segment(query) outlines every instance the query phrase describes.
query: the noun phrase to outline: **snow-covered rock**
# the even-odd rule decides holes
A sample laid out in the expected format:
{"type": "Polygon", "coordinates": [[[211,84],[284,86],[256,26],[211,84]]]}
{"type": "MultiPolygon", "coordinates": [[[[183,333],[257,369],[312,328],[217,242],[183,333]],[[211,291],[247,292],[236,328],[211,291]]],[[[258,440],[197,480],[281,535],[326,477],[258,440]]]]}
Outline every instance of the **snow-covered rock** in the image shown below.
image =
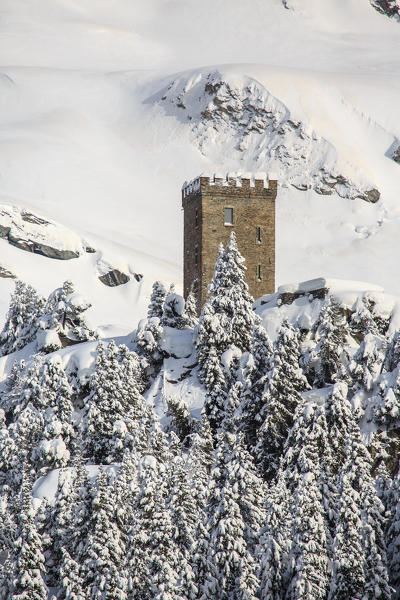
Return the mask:
{"type": "Polygon", "coordinates": [[[217,152],[220,157],[229,157],[229,167],[248,168],[274,173],[280,184],[292,186],[300,190],[314,189],[319,195],[330,195],[335,192],[345,198],[360,198],[375,203],[381,195],[371,182],[352,181],[341,173],[338,166],[338,153],[335,147],[320,135],[307,123],[295,118],[288,107],[271,93],[257,80],[233,72],[216,70],[212,71],[201,70],[179,76],[147,101],[161,105],[167,113],[188,124],[192,133],[192,140],[206,157],[213,158],[217,152]]]}

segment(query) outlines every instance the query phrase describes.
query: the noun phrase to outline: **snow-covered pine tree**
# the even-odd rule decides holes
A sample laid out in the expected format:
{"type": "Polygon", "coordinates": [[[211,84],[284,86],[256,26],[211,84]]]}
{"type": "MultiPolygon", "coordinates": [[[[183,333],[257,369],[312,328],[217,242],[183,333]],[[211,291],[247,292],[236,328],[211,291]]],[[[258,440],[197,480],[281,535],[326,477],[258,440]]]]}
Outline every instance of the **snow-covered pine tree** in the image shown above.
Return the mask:
{"type": "Polygon", "coordinates": [[[360,498],[362,510],[362,521],[363,525],[362,542],[365,559],[365,599],[373,600],[377,597],[386,600],[391,599],[391,593],[388,581],[387,552],[386,543],[384,534],[385,524],[384,506],[380,500],[371,474],[372,464],[371,456],[362,441],[359,428],[355,423],[350,432],[350,439],[352,443],[352,455],[354,459],[354,467],[355,473],[354,486],[360,490],[360,498]]]}
{"type": "Polygon", "coordinates": [[[328,600],[347,600],[351,598],[363,598],[365,587],[364,573],[365,561],[361,540],[362,536],[362,524],[359,491],[352,486],[352,470],[354,466],[351,462],[352,457],[350,452],[346,452],[347,458],[338,476],[338,495],[339,499],[335,537],[333,547],[333,569],[328,600]]]}
{"type": "Polygon", "coordinates": [[[317,367],[315,376],[314,387],[323,387],[338,380],[338,372],[348,361],[348,354],[346,350],[346,342],[350,333],[346,318],[343,310],[333,296],[329,296],[328,300],[322,310],[317,323],[316,337],[317,345],[313,353],[318,357],[317,367]]]}
{"type": "Polygon", "coordinates": [[[192,328],[196,327],[198,324],[198,315],[197,304],[196,299],[194,293],[194,284],[192,284],[188,295],[185,302],[185,306],[184,315],[186,322],[187,327],[192,328]]]}
{"type": "Polygon", "coordinates": [[[74,287],[71,281],[65,281],[61,287],[56,289],[50,294],[46,303],[45,313],[40,324],[41,330],[53,330],[60,338],[61,346],[67,345],[71,342],[78,342],[93,340],[98,338],[98,333],[90,328],[87,322],[86,311],[92,306],[85,298],[75,291],[74,287]]]}
{"type": "Polygon", "coordinates": [[[255,321],[253,334],[250,349],[242,371],[243,387],[239,409],[240,422],[239,426],[245,435],[246,441],[250,448],[254,448],[256,444],[257,431],[260,424],[259,419],[262,406],[262,397],[270,366],[270,360],[272,355],[273,349],[271,341],[257,314],[255,317],[255,321]]]}
{"type": "Polygon", "coordinates": [[[385,336],[389,325],[389,319],[379,314],[375,307],[375,302],[367,296],[362,298],[360,296],[357,300],[354,312],[352,313],[350,321],[350,328],[351,334],[360,344],[367,334],[368,334],[385,336]]]}
{"type": "Polygon", "coordinates": [[[72,390],[62,364],[61,357],[57,355],[44,361],[39,372],[39,386],[42,397],[47,399],[48,404],[44,414],[44,430],[36,450],[33,455],[34,464],[40,474],[52,468],[59,468],[67,465],[70,458],[74,440],[72,390]]]}
{"type": "Polygon", "coordinates": [[[80,566],[70,555],[67,548],[63,547],[61,550],[60,579],[61,597],[67,600],[87,600],[87,596],[83,587],[83,583],[80,566]]]}
{"type": "Polygon", "coordinates": [[[168,405],[167,416],[171,416],[172,422],[170,428],[171,429],[176,432],[181,442],[184,442],[188,435],[190,435],[193,429],[193,425],[191,415],[186,403],[182,397],[174,396],[170,396],[167,400],[167,407],[168,405]]]}
{"type": "MultiPolygon", "coordinates": [[[[55,356],[48,360],[37,354],[29,366],[22,369],[13,387],[7,395],[6,402],[10,408],[8,413],[10,438],[18,449],[19,461],[29,460],[39,475],[53,468],[61,467],[66,465],[70,456],[70,449],[74,435],[72,423],[72,415],[73,409],[71,401],[72,391],[64,370],[59,356],[55,356]]],[[[14,468],[18,470],[18,461],[14,459],[14,468]]]]}
{"type": "Polygon", "coordinates": [[[62,552],[63,548],[68,546],[69,536],[71,532],[73,517],[73,510],[75,509],[74,486],[75,474],[73,469],[61,469],[58,478],[58,484],[53,508],[50,513],[50,517],[47,524],[47,529],[51,542],[46,563],[47,571],[48,575],[47,582],[50,587],[56,587],[61,585],[61,580],[60,567],[62,560],[62,552]]]}
{"type": "Polygon", "coordinates": [[[206,304],[203,309],[200,319],[199,331],[202,330],[202,339],[201,346],[197,345],[199,361],[201,365],[201,380],[206,387],[207,393],[204,410],[213,431],[217,430],[222,420],[228,385],[226,379],[226,374],[221,364],[218,346],[218,337],[210,328],[210,345],[205,352],[206,357],[202,355],[206,338],[206,328],[212,324],[208,322],[207,317],[211,312],[211,308],[206,304]]]}
{"type": "Polygon", "coordinates": [[[139,431],[142,421],[146,413],[144,400],[140,393],[144,386],[141,366],[138,356],[123,346],[118,348],[113,340],[106,346],[103,342],[98,343],[95,370],[89,381],[90,392],[84,403],[82,423],[82,438],[84,442],[84,453],[87,458],[97,464],[101,463],[120,462],[125,448],[133,448],[136,442],[135,438],[140,438],[139,431]]]}
{"type": "Polygon", "coordinates": [[[44,580],[45,574],[45,562],[41,545],[41,540],[36,528],[32,504],[32,487],[28,473],[28,469],[24,465],[24,472],[22,480],[20,496],[19,531],[17,535],[16,543],[15,556],[13,568],[14,576],[12,590],[9,596],[10,600],[48,600],[48,591],[44,580]]]}
{"type": "Polygon", "coordinates": [[[2,357],[23,348],[35,338],[37,330],[37,321],[44,309],[44,299],[39,296],[32,286],[21,281],[17,280],[15,285],[15,289],[12,295],[9,308],[4,326],[0,336],[0,353],[2,357]]]}
{"type": "Polygon", "coordinates": [[[174,540],[172,523],[169,511],[166,506],[166,498],[168,494],[167,482],[164,476],[165,468],[153,456],[147,455],[142,458],[139,467],[139,476],[138,481],[139,491],[134,504],[134,517],[128,540],[128,571],[130,576],[129,585],[129,598],[133,600],[152,600],[156,598],[162,598],[166,600],[173,600],[178,580],[177,567],[179,554],[174,540]]]}
{"type": "Polygon", "coordinates": [[[86,540],[84,569],[83,588],[89,599],[98,600],[105,598],[112,600],[125,600],[126,596],[127,578],[125,567],[125,557],[126,553],[125,540],[125,532],[121,532],[117,526],[115,516],[113,487],[110,483],[109,477],[101,466],[92,495],[92,508],[88,526],[88,534],[86,540]]]}
{"type": "Polygon", "coordinates": [[[386,350],[386,354],[384,364],[384,371],[389,372],[394,370],[398,365],[400,361],[400,330],[398,330],[393,333],[386,350]]]}
{"type": "Polygon", "coordinates": [[[160,322],[161,325],[178,329],[184,329],[187,325],[187,320],[184,313],[185,311],[185,302],[182,296],[170,292],[164,300],[162,316],[160,322]]]}
{"type": "Polygon", "coordinates": [[[197,497],[198,486],[193,478],[198,475],[191,472],[191,461],[181,456],[176,456],[169,467],[169,486],[170,491],[167,501],[167,509],[169,510],[173,532],[174,541],[181,556],[178,561],[178,586],[176,592],[179,597],[189,600],[197,598],[197,588],[191,563],[192,555],[195,545],[195,530],[203,508],[201,498],[197,497]]]}
{"type": "Polygon", "coordinates": [[[388,515],[387,540],[387,552],[389,576],[389,581],[394,590],[393,600],[398,600],[400,597],[400,480],[398,474],[393,478],[388,505],[388,515]]]}
{"type": "Polygon", "coordinates": [[[303,467],[294,497],[293,540],[290,557],[291,567],[291,576],[286,596],[287,600],[326,600],[329,585],[328,560],[328,551],[322,497],[319,480],[321,475],[317,462],[313,464],[306,460],[303,467]]]}
{"type": "Polygon", "coordinates": [[[290,497],[282,471],[278,471],[276,484],[271,486],[267,492],[266,501],[266,519],[260,533],[260,541],[256,553],[258,564],[258,574],[260,582],[259,596],[261,600],[283,600],[285,592],[286,582],[285,576],[288,571],[289,563],[289,555],[292,535],[291,528],[292,516],[289,509],[290,497]]]}
{"type": "Polygon", "coordinates": [[[227,383],[220,361],[222,354],[230,347],[234,346],[243,352],[249,350],[254,326],[255,316],[252,306],[253,300],[248,292],[248,287],[245,281],[245,273],[244,260],[238,250],[234,233],[232,233],[229,243],[224,251],[221,243],[212,282],[209,287],[210,296],[203,308],[199,321],[196,343],[199,365],[199,378],[206,388],[208,393],[205,408],[213,430],[219,427],[222,417],[221,411],[225,400],[227,389],[227,383]]]}
{"type": "Polygon", "coordinates": [[[379,597],[386,600],[390,597],[386,559],[386,550],[383,532],[383,507],[379,499],[371,477],[371,459],[367,450],[362,442],[358,425],[353,421],[346,445],[346,458],[339,475],[339,505],[334,548],[334,566],[329,599],[340,600],[353,596],[371,599],[379,597]]]}
{"type": "Polygon", "coordinates": [[[379,391],[378,395],[375,398],[375,402],[373,408],[373,418],[376,424],[381,427],[390,428],[396,424],[400,417],[400,364],[392,372],[386,375],[386,381],[379,386],[377,386],[379,391]]]}
{"type": "Polygon", "coordinates": [[[87,471],[82,461],[82,455],[80,451],[76,455],[74,462],[75,475],[73,481],[73,487],[70,500],[72,508],[72,512],[68,538],[68,551],[72,559],[76,561],[81,567],[84,563],[85,557],[86,541],[88,534],[88,529],[92,506],[91,488],[87,471]]]}
{"type": "Polygon", "coordinates": [[[159,317],[151,317],[151,318],[141,320],[136,331],[135,340],[137,351],[148,363],[149,376],[155,376],[158,372],[160,370],[163,358],[163,352],[160,346],[160,344],[163,332],[159,317]]]}
{"type": "Polygon", "coordinates": [[[165,287],[161,281],[155,281],[152,287],[152,291],[148,308],[147,317],[149,319],[156,317],[161,319],[163,312],[163,307],[166,296],[167,295],[165,287]]]}
{"type": "Polygon", "coordinates": [[[293,422],[294,413],[301,400],[301,392],[308,390],[309,386],[299,366],[300,348],[299,332],[289,322],[283,321],[274,349],[271,359],[271,368],[266,383],[262,401],[263,406],[259,415],[260,426],[257,435],[258,440],[254,451],[256,460],[267,481],[271,481],[276,475],[286,439],[293,422]]]}
{"type": "Polygon", "coordinates": [[[371,391],[376,383],[382,369],[385,358],[386,348],[386,341],[384,337],[378,334],[367,333],[365,336],[353,358],[348,365],[348,370],[351,380],[351,386],[354,393],[360,390],[371,391]]]}
{"type": "Polygon", "coordinates": [[[289,578],[287,596],[291,600],[304,598],[325,599],[329,585],[328,570],[329,542],[329,514],[334,505],[330,487],[326,485],[329,477],[330,455],[326,421],[323,408],[309,401],[305,406],[299,405],[295,414],[294,425],[288,437],[281,465],[288,488],[293,494],[291,509],[293,515],[291,548],[288,573],[289,578]]]}
{"type": "Polygon", "coordinates": [[[5,493],[0,498],[0,545],[2,553],[2,558],[0,566],[0,600],[8,600],[11,595],[13,584],[14,573],[13,573],[15,557],[17,527],[12,509],[13,501],[9,503],[5,493]]]}
{"type": "Polygon", "coordinates": [[[345,460],[345,448],[347,439],[354,420],[350,403],[347,398],[348,392],[348,388],[345,382],[339,382],[333,386],[326,403],[326,412],[329,435],[329,445],[331,450],[332,460],[332,469],[333,473],[337,473],[345,460]]]}
{"type": "Polygon", "coordinates": [[[202,600],[222,600],[230,597],[239,600],[255,600],[259,585],[256,573],[256,565],[246,539],[247,534],[245,521],[240,509],[238,492],[237,487],[237,478],[239,474],[236,468],[229,470],[229,463],[235,436],[230,433],[226,432],[219,435],[214,466],[211,473],[210,492],[205,513],[208,544],[203,563],[207,568],[202,570],[205,578],[200,584],[202,600]]]}

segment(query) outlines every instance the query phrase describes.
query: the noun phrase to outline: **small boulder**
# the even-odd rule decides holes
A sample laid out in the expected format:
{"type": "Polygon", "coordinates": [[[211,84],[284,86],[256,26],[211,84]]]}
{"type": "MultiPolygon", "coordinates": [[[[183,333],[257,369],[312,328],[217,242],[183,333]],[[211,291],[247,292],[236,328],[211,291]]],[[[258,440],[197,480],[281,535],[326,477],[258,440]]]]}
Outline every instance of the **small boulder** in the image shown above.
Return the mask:
{"type": "Polygon", "coordinates": [[[117,269],[113,269],[104,274],[99,276],[99,280],[104,284],[111,287],[122,285],[130,281],[130,277],[126,274],[122,272],[117,269]]]}

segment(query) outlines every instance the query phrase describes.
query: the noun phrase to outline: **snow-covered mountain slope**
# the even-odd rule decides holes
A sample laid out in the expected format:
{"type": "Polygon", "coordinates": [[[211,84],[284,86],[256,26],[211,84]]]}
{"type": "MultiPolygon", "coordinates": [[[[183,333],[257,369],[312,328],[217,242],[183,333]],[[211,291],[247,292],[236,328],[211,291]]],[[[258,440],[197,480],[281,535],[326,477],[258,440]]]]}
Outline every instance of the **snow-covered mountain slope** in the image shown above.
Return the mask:
{"type": "MultiPolygon", "coordinates": [[[[4,19],[0,22],[2,75],[0,82],[0,202],[57,222],[94,247],[98,253],[81,255],[77,260],[58,261],[25,252],[1,240],[1,266],[29,281],[45,296],[68,277],[93,304],[93,318],[98,326],[117,322],[126,334],[143,314],[154,279],[180,284],[182,220],[180,201],[181,184],[202,171],[274,169],[280,178],[277,212],[277,283],[319,276],[358,278],[379,283],[392,293],[400,292],[400,284],[392,278],[398,263],[400,165],[393,159],[400,137],[400,120],[396,108],[400,91],[399,24],[379,14],[366,0],[310,0],[287,11],[280,0],[258,0],[251,11],[239,0],[219,3],[153,0],[143,5],[118,0],[111,5],[101,1],[80,6],[58,0],[40,0],[31,7],[6,0],[2,7],[4,19]],[[111,266],[132,277],[127,284],[110,289],[97,279],[111,266]],[[347,199],[376,188],[382,194],[376,204],[347,199]],[[183,93],[185,110],[173,102],[183,93]],[[333,186],[338,194],[320,195],[314,190],[329,192],[333,186]],[[210,119],[201,116],[211,102],[210,119]],[[144,275],[139,282],[134,274],[144,275]]],[[[0,312],[4,314],[12,286],[11,279],[0,279],[0,312]]]]}
{"type": "MultiPolygon", "coordinates": [[[[300,190],[313,189],[324,196],[335,192],[348,199],[361,198],[375,203],[381,194],[371,184],[351,182],[339,172],[337,151],[328,141],[322,138],[305,123],[293,119],[289,109],[253,78],[239,76],[238,72],[222,73],[217,70],[212,72],[197,72],[179,77],[146,102],[158,103],[165,108],[165,112],[190,126],[193,142],[205,157],[228,169],[239,164],[245,171],[249,169],[272,172],[283,185],[289,184],[300,190]]],[[[352,173],[351,165],[344,165],[345,171],[352,173]]]]}

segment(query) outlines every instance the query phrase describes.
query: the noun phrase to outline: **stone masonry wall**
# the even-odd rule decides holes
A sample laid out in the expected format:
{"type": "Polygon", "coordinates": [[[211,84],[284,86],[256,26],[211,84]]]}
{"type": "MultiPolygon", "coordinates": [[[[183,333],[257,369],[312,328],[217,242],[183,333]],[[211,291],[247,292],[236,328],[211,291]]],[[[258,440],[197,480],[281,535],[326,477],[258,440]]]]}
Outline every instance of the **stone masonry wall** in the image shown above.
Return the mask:
{"type": "Polygon", "coordinates": [[[207,288],[212,278],[220,241],[225,246],[229,239],[231,231],[235,231],[239,250],[245,258],[247,270],[246,280],[251,294],[255,299],[265,294],[275,292],[275,201],[277,190],[277,181],[269,181],[267,188],[264,180],[253,180],[242,178],[239,186],[236,181],[217,179],[210,181],[210,177],[200,177],[192,187],[184,189],[182,201],[184,210],[184,292],[186,297],[192,282],[196,279],[200,282],[197,293],[198,307],[201,308],[207,298],[207,288]],[[224,225],[224,207],[234,208],[234,225],[224,225]],[[195,265],[195,249],[196,244],[199,248],[198,265],[195,265]],[[257,242],[257,227],[261,227],[261,242],[257,242]],[[261,265],[261,281],[257,275],[258,265],[261,265]],[[194,225],[198,209],[198,226],[194,225]]]}

